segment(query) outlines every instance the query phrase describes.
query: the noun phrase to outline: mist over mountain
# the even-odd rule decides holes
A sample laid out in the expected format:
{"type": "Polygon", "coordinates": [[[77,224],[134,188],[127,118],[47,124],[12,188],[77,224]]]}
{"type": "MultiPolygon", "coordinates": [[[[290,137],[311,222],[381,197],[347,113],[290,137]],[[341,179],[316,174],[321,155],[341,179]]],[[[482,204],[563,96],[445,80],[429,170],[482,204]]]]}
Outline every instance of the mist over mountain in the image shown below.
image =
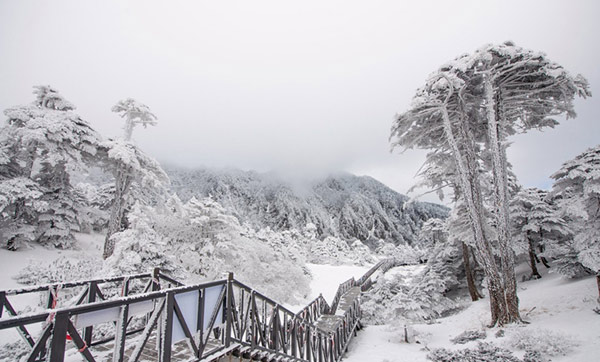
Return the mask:
{"type": "Polygon", "coordinates": [[[256,228],[269,227],[274,230],[284,230],[293,228],[301,230],[309,223],[315,224],[319,236],[337,236],[347,240],[359,239],[369,244],[379,239],[396,244],[412,244],[416,239],[423,222],[432,217],[445,218],[448,214],[449,209],[441,205],[423,202],[414,202],[404,207],[409,198],[391,189],[380,182],[368,176],[357,176],[347,173],[341,173],[308,181],[294,181],[273,173],[262,173],[232,169],[214,169],[204,168],[191,170],[171,166],[165,168],[172,182],[171,187],[183,201],[195,198],[209,197],[220,203],[243,223],[247,223],[256,228]]]}

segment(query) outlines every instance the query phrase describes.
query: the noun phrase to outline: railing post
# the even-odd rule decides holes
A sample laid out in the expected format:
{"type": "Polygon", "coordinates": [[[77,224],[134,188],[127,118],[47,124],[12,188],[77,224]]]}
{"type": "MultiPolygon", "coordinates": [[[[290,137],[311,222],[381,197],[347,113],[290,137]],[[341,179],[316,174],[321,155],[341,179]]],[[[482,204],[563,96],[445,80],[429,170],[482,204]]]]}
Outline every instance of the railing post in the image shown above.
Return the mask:
{"type": "Polygon", "coordinates": [[[233,273],[229,272],[228,275],[226,289],[227,287],[226,296],[226,319],[225,342],[225,348],[229,347],[231,343],[232,322],[233,314],[232,308],[233,302],[233,273]]]}
{"type": "Polygon", "coordinates": [[[321,334],[317,334],[318,342],[318,361],[320,362],[324,362],[323,345],[323,339],[321,334]]]}
{"type": "Polygon", "coordinates": [[[0,318],[2,318],[2,316],[4,308],[6,296],[4,295],[6,294],[5,291],[0,291],[0,318]]]}
{"type": "MultiPolygon", "coordinates": [[[[97,283],[95,281],[91,281],[89,284],[88,288],[87,303],[89,304],[95,302],[97,293],[96,291],[97,287],[97,283]]],[[[93,332],[93,326],[89,326],[84,329],[84,340],[86,344],[86,345],[90,346],[92,342],[93,332]]]]}
{"type": "Polygon", "coordinates": [[[279,348],[279,332],[281,328],[279,316],[279,305],[275,305],[274,310],[275,316],[273,319],[272,334],[272,338],[271,336],[273,348],[274,350],[278,350],[279,348]]]}
{"type": "Polygon", "coordinates": [[[117,322],[114,342],[113,361],[123,362],[125,355],[125,343],[127,332],[127,327],[129,315],[129,304],[126,304],[121,307],[119,318],[117,322]]]}
{"type": "Polygon", "coordinates": [[[310,362],[312,358],[311,357],[312,353],[311,342],[310,324],[306,324],[306,360],[310,362]]]}
{"type": "Polygon", "coordinates": [[[163,328],[160,344],[160,362],[170,362],[171,358],[172,337],[173,321],[174,304],[175,300],[173,292],[168,292],[165,297],[165,308],[163,312],[164,314],[162,326],[163,328]]]}
{"type": "Polygon", "coordinates": [[[255,314],[256,312],[254,307],[255,303],[255,294],[254,290],[251,291],[250,300],[250,317],[250,321],[251,327],[250,325],[251,335],[251,347],[253,350],[256,346],[256,337],[255,318],[255,314]]]}
{"type": "Polygon", "coordinates": [[[152,291],[156,291],[160,290],[160,281],[159,277],[160,273],[160,268],[157,267],[153,269],[152,276],[152,291]]]}
{"type": "Polygon", "coordinates": [[[49,357],[51,362],[60,362],[64,361],[64,357],[66,340],[67,331],[69,318],[68,314],[64,313],[57,313],[53,323],[52,338],[50,342],[50,353],[49,357]]]}

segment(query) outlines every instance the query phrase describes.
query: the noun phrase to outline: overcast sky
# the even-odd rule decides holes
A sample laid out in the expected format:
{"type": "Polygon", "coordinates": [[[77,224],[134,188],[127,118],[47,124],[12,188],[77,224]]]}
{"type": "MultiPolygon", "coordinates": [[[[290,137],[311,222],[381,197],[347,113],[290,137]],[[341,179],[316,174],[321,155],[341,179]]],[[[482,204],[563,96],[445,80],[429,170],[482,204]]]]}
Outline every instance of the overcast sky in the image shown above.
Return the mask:
{"type": "MultiPolygon", "coordinates": [[[[161,161],[186,166],[233,167],[263,171],[278,170],[299,175],[311,175],[341,170],[375,177],[403,194],[416,180],[414,176],[423,160],[423,152],[409,151],[402,155],[389,153],[388,135],[394,114],[406,110],[414,92],[432,72],[448,60],[486,44],[511,40],[524,47],[543,51],[571,72],[586,76],[595,94],[600,82],[600,2],[596,1],[325,1],[83,1],[0,1],[0,109],[33,101],[32,85],[51,84],[78,108],[77,112],[105,137],[121,135],[123,120],[109,110],[120,98],[132,97],[148,105],[160,119],[156,127],[135,130],[134,139],[144,150],[161,161]]],[[[548,188],[549,177],[563,162],[600,142],[600,96],[575,102],[579,117],[562,123],[557,129],[514,137],[508,156],[522,185],[548,188]]]]}

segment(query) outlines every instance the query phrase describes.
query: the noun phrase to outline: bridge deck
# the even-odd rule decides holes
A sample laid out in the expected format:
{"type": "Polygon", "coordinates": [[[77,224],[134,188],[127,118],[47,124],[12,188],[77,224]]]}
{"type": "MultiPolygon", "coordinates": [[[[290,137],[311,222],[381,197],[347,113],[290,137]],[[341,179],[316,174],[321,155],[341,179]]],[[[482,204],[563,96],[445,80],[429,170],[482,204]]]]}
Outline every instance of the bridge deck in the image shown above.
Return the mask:
{"type": "Polygon", "coordinates": [[[335,315],[322,315],[319,319],[315,324],[317,327],[322,329],[328,332],[335,332],[339,325],[344,319],[343,316],[346,312],[353,304],[356,299],[360,297],[361,291],[361,287],[353,287],[343,294],[338,305],[335,315]]]}

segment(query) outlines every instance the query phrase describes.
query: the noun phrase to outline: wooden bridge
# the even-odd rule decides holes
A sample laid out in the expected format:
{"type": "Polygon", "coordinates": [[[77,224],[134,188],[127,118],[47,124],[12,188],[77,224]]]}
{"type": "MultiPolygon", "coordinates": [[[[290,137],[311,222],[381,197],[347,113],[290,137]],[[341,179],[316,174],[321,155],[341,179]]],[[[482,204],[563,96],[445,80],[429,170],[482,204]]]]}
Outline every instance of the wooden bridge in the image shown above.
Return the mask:
{"type": "Polygon", "coordinates": [[[0,291],[0,331],[15,328],[28,348],[27,361],[141,361],[212,361],[231,360],[234,356],[239,360],[318,362],[335,362],[340,361],[351,339],[361,327],[360,294],[371,287],[373,274],[378,271],[384,272],[397,264],[393,259],[378,262],[358,280],[351,278],[339,286],[330,306],[321,295],[296,314],[285,308],[275,301],[234,279],[233,274],[224,280],[186,286],[156,269],[151,273],[0,291]],[[42,293],[47,300],[46,310],[18,315],[10,300],[32,293],[42,293]]]}

